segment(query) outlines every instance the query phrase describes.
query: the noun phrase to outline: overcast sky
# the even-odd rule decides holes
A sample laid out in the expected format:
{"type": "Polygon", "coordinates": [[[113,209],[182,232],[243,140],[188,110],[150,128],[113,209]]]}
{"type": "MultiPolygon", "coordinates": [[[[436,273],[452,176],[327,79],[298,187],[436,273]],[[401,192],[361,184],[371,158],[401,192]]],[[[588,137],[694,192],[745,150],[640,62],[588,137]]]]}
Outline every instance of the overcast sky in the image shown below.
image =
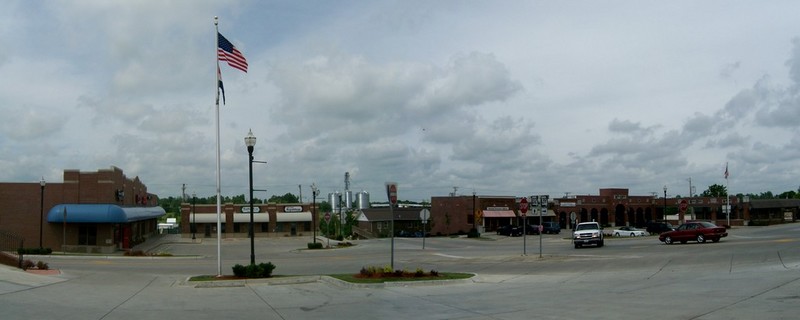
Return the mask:
{"type": "Polygon", "coordinates": [[[785,192],[800,185],[800,1],[179,1],[5,1],[0,16],[0,109],[0,182],[63,181],[63,169],[90,171],[117,166],[130,178],[138,177],[160,197],[180,196],[182,183],[190,195],[214,196],[216,183],[215,96],[216,41],[212,17],[219,16],[219,30],[248,58],[248,73],[221,64],[227,104],[220,107],[222,195],[247,194],[248,160],[243,138],[250,128],[258,138],[253,157],[268,164],[254,164],[254,182],[258,198],[302,191],[304,200],[310,201],[310,184],[316,183],[324,197],[331,192],[344,190],[344,173],[351,173],[351,191],[369,191],[372,201],[386,201],[384,182],[397,181],[399,199],[421,201],[450,193],[512,196],[597,194],[599,188],[629,188],[632,195],[662,194],[666,184],[669,197],[689,194],[689,177],[699,194],[713,184],[725,185],[724,172],[728,163],[731,193],[785,192]]]}

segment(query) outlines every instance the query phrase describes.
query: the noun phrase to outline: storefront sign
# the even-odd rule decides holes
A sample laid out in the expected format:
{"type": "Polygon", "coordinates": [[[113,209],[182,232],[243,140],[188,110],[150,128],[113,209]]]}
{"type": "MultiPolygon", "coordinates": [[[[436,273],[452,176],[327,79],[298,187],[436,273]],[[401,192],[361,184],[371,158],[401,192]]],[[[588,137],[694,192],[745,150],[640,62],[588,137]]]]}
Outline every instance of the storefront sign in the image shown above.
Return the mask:
{"type": "MultiPolygon", "coordinates": [[[[241,212],[244,213],[250,213],[250,207],[248,206],[244,206],[242,207],[241,208],[241,212]]],[[[254,206],[253,209],[253,213],[259,213],[260,211],[260,207],[256,206],[254,206]]]]}
{"type": "Polygon", "coordinates": [[[303,210],[302,206],[288,206],[284,207],[284,212],[302,212],[303,210]]]}

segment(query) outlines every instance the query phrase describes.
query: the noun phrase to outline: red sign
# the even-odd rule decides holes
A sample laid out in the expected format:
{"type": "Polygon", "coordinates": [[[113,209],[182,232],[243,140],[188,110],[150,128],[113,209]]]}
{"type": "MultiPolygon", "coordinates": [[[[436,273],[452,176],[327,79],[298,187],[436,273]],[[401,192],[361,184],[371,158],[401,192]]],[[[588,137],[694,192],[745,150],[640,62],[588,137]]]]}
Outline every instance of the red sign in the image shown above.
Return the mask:
{"type": "Polygon", "coordinates": [[[397,184],[392,182],[387,182],[386,185],[387,192],[387,196],[389,201],[392,205],[396,205],[397,203],[397,184]]]}
{"type": "Polygon", "coordinates": [[[683,201],[682,199],[679,205],[679,208],[681,212],[685,212],[688,208],[688,202],[684,199],[683,201]]]}
{"type": "Polygon", "coordinates": [[[331,214],[328,212],[326,212],[324,216],[324,218],[327,224],[328,223],[329,223],[331,218],[331,214]]]}
{"type": "Polygon", "coordinates": [[[524,214],[527,213],[528,209],[528,202],[527,198],[523,197],[520,202],[519,205],[520,212],[524,214]]]}

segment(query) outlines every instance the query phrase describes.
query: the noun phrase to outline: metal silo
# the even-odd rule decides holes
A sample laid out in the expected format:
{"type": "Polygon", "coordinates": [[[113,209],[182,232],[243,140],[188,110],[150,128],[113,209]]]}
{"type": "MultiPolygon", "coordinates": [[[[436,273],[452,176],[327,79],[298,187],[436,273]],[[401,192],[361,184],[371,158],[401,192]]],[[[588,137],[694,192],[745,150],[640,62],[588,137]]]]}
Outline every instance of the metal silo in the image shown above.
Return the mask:
{"type": "MultiPolygon", "coordinates": [[[[340,198],[342,194],[341,193],[337,191],[338,192],[330,193],[328,195],[328,202],[330,203],[332,210],[333,213],[338,213],[339,211],[340,204],[339,203],[339,198],[340,198]]],[[[341,198],[342,202],[345,200],[341,198]]]]}
{"type": "Polygon", "coordinates": [[[344,195],[343,198],[344,204],[344,208],[349,209],[351,209],[354,201],[353,194],[353,192],[349,190],[346,190],[344,195]]]}
{"type": "Polygon", "coordinates": [[[366,191],[361,191],[356,194],[356,203],[357,209],[366,209],[370,208],[370,204],[369,193],[366,191]]]}

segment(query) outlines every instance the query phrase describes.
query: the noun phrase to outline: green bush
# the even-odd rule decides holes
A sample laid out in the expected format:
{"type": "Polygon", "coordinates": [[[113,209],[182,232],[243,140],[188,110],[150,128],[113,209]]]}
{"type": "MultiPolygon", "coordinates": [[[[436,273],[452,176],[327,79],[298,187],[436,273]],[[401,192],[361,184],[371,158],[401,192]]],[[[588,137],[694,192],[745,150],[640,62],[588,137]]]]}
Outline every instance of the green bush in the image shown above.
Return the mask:
{"type": "Polygon", "coordinates": [[[323,248],[323,244],[320,242],[315,242],[310,243],[307,243],[308,247],[308,249],[321,249],[323,248]]]}
{"type": "Polygon", "coordinates": [[[49,265],[46,263],[42,261],[38,261],[36,265],[38,270],[47,270],[49,269],[49,265]]]}
{"type": "Polygon", "coordinates": [[[23,255],[27,254],[38,255],[48,255],[52,253],[52,249],[50,248],[21,248],[17,249],[18,254],[23,255]]]}
{"type": "Polygon", "coordinates": [[[240,264],[237,264],[232,267],[234,275],[238,277],[245,277],[246,267],[240,264]]]}
{"type": "Polygon", "coordinates": [[[272,276],[272,271],[277,267],[270,262],[266,263],[252,264],[245,266],[237,264],[232,267],[234,275],[238,277],[247,278],[267,278],[272,276]]]}

